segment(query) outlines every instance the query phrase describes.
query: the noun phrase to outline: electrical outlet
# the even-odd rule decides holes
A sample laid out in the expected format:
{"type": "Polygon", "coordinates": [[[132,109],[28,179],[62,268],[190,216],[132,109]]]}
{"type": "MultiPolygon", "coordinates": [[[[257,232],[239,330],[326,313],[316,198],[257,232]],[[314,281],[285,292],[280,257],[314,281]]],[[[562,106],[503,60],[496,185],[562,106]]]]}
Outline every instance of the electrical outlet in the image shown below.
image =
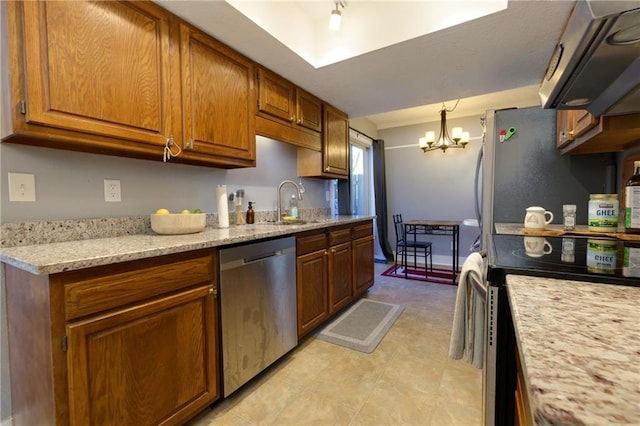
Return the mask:
{"type": "Polygon", "coordinates": [[[36,202],[35,187],[35,174],[19,173],[8,173],[9,197],[9,201],[36,202]]]}
{"type": "Polygon", "coordinates": [[[105,202],[121,202],[121,188],[119,180],[114,180],[104,179],[104,184],[105,202]]]}

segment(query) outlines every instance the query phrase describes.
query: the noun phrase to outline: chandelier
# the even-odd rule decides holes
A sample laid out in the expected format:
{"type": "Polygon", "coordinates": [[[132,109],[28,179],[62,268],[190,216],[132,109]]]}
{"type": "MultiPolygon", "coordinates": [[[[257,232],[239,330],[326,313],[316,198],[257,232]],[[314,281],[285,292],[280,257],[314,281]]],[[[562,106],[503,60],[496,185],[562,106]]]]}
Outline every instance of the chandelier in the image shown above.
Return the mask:
{"type": "Polygon", "coordinates": [[[446,122],[446,116],[447,112],[451,112],[456,109],[459,99],[452,109],[447,109],[443,103],[440,113],[441,118],[440,131],[437,140],[433,131],[427,131],[424,137],[419,138],[419,147],[425,152],[441,149],[444,153],[450,148],[465,148],[469,141],[469,132],[464,132],[461,127],[454,127],[450,136],[447,129],[446,122]]]}

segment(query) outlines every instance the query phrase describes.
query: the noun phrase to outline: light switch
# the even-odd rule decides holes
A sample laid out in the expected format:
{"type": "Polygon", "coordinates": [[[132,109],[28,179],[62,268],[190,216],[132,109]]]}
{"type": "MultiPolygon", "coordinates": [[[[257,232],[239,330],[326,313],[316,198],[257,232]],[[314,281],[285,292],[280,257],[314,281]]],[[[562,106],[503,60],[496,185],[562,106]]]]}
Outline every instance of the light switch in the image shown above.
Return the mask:
{"type": "Polygon", "coordinates": [[[34,202],[36,201],[35,188],[35,175],[26,173],[8,173],[9,197],[9,201],[15,201],[34,202]]]}

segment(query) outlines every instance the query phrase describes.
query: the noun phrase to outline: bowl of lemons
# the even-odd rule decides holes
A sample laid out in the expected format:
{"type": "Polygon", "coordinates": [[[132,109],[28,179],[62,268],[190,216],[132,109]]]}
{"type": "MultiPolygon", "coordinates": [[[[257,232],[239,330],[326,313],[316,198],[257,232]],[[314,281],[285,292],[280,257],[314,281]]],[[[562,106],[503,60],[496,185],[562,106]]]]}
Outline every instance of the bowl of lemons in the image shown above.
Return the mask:
{"type": "Polygon", "coordinates": [[[192,211],[186,209],[179,213],[171,213],[168,209],[160,208],[155,213],[150,215],[151,225],[152,230],[158,234],[169,235],[188,234],[200,232],[204,230],[206,226],[206,214],[202,213],[200,209],[196,209],[192,211]]]}

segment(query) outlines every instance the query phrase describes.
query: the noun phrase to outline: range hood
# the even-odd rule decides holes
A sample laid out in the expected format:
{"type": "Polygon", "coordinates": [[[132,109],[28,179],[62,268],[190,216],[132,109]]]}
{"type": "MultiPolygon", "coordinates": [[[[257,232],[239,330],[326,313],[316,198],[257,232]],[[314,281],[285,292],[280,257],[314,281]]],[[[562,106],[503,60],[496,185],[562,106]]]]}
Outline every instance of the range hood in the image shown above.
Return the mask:
{"type": "Polygon", "coordinates": [[[545,75],[542,80],[539,92],[543,108],[572,109],[585,109],[596,116],[632,113],[640,112],[640,1],[624,1],[578,0],[552,56],[545,75]]]}

